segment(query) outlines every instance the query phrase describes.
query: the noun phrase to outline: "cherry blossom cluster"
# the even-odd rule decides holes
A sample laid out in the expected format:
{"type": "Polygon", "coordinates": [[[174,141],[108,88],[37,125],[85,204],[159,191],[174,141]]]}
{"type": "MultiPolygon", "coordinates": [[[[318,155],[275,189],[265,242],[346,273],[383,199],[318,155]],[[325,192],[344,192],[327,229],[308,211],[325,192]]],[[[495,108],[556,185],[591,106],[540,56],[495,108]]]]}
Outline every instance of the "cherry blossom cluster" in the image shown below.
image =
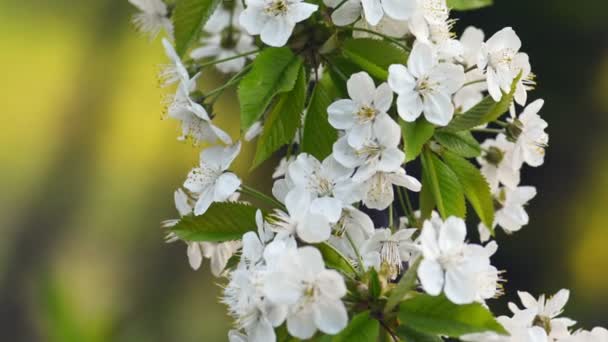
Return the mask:
{"type": "MultiPolygon", "coordinates": [[[[490,262],[498,247],[494,232],[497,226],[510,235],[530,222],[525,207],[536,195],[536,187],[519,184],[522,166],[541,167],[548,142],[547,123],[539,116],[544,100],[528,101],[528,94],[535,86],[528,55],[520,51],[522,44],[514,29],[507,27],[486,38],[482,30],[469,26],[458,39],[446,0],[269,0],[221,1],[196,36],[201,38],[184,54],[178,52],[172,14],[176,6],[159,0],[128,0],[141,11],[134,18],[135,25],[153,39],[162,31],[166,32],[162,42],[169,61],[161,70],[162,86],[176,90],[166,98],[167,116],[181,123],[180,140],[189,140],[196,146],[203,146],[199,165],[193,168],[173,197],[181,218],[164,221],[168,242],[184,241],[190,266],[199,270],[204,259],[209,259],[212,273],[224,282],[222,300],[236,324],[229,334],[229,341],[277,341],[282,333],[301,339],[341,334],[358,313],[369,310],[392,340],[399,340],[399,305],[420,294],[446,299],[452,305],[479,305],[483,310],[488,301],[503,294],[504,273],[490,262]],[[331,98],[323,114],[336,136],[331,152],[320,159],[302,150],[301,129],[292,137],[275,170],[271,197],[245,184],[231,168],[243,145],[261,137],[271,124],[261,116],[236,141],[212,120],[217,115],[212,104],[229,88],[237,86],[266,47],[290,47],[294,54],[302,53],[305,73],[318,75],[309,82],[312,86],[335,67],[322,53],[323,48],[301,49],[297,39],[311,40],[308,31],[331,39],[377,39],[405,51],[407,59],[381,70],[361,68],[338,79],[345,91],[331,98]],[[506,114],[465,130],[479,146],[480,153],[472,157],[491,199],[492,221],[479,223],[474,235],[463,218],[446,212],[438,202],[439,186],[406,172],[418,157],[406,155],[407,134],[403,125],[422,123],[440,132],[485,103],[504,106],[506,114]],[[216,238],[237,228],[229,226],[202,237],[187,238],[178,227],[188,221],[205,225],[230,219],[231,213],[210,217],[223,204],[252,208],[240,195],[265,204],[254,208],[248,232],[229,239],[216,238]],[[231,76],[223,86],[204,94],[197,87],[210,66],[231,76]],[[397,295],[407,278],[413,278],[408,294],[397,295]],[[435,196],[431,211],[423,209],[424,196],[435,196]]],[[[503,331],[482,331],[459,335],[436,333],[435,338],[458,337],[464,341],[559,342],[582,341],[608,341],[608,330],[599,327],[589,331],[574,328],[575,321],[560,316],[569,296],[568,290],[561,290],[554,297],[536,299],[524,291],[518,293],[524,308],[509,304],[512,315],[495,319],[503,331]]],[[[438,155],[450,147],[428,136],[422,148],[438,155]]],[[[302,122],[307,114],[304,109],[300,115],[302,122]]]]}

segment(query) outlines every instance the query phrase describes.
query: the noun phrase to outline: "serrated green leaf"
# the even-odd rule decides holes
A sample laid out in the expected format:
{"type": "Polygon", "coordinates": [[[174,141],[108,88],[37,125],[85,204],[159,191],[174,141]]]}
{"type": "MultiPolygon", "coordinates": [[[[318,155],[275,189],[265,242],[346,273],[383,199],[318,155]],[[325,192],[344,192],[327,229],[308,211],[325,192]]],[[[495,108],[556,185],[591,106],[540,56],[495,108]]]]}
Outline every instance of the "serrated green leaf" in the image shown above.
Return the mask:
{"type": "Polygon", "coordinates": [[[424,294],[419,294],[405,301],[400,304],[399,319],[404,325],[423,333],[453,337],[459,337],[466,334],[476,333],[490,331],[502,334],[507,334],[504,328],[496,321],[491,312],[482,305],[478,303],[463,305],[457,305],[451,302],[444,296],[432,296],[424,294]]]}
{"type": "Polygon", "coordinates": [[[406,64],[408,59],[409,53],[392,43],[382,40],[366,38],[360,39],[349,39],[345,41],[342,47],[342,55],[375,78],[385,81],[388,77],[388,67],[393,64],[406,64]]]}
{"type": "Polygon", "coordinates": [[[199,241],[220,242],[241,239],[243,234],[256,229],[255,214],[258,209],[248,204],[232,202],[217,202],[212,204],[204,214],[199,216],[189,215],[181,218],[179,222],[170,229],[181,239],[187,241],[199,241]]]}
{"type": "Polygon", "coordinates": [[[255,168],[268,158],[281,147],[292,142],[299,126],[301,122],[301,116],[304,109],[306,98],[306,88],[307,82],[305,69],[301,65],[299,75],[292,90],[286,93],[280,94],[276,103],[268,114],[264,123],[264,129],[257,141],[257,146],[252,168],[255,168]]]}
{"type": "Polygon", "coordinates": [[[468,10],[472,10],[481,8],[493,5],[493,0],[447,0],[447,4],[449,8],[462,11],[468,10]]]}
{"type": "Polygon", "coordinates": [[[417,275],[418,268],[422,259],[418,258],[415,262],[411,264],[407,271],[402,277],[396,287],[392,290],[390,295],[385,306],[385,312],[387,313],[393,310],[396,306],[404,297],[409,291],[413,290],[416,285],[417,275]]]}
{"type": "Polygon", "coordinates": [[[437,131],[434,136],[435,140],[448,150],[460,156],[467,158],[473,158],[481,155],[481,147],[479,143],[469,131],[449,132],[451,131],[437,131]]]}
{"type": "Polygon", "coordinates": [[[370,311],[364,311],[354,316],[345,329],[337,335],[333,337],[332,342],[376,342],[378,337],[380,328],[379,321],[370,316],[370,311]]]}
{"type": "Polygon", "coordinates": [[[281,48],[268,48],[262,51],[254,60],[252,69],[241,81],[238,88],[238,96],[240,104],[241,116],[241,129],[246,130],[264,114],[277,94],[287,92],[293,89],[300,70],[302,65],[302,59],[292,53],[288,47],[281,48]]]}
{"type": "Polygon", "coordinates": [[[337,139],[338,135],[337,131],[329,124],[327,109],[332,102],[339,97],[339,92],[329,74],[325,74],[315,86],[311,98],[308,108],[304,124],[303,134],[301,144],[302,152],[309,153],[319,160],[323,160],[332,153],[333,145],[337,139]]]}
{"type": "Polygon", "coordinates": [[[504,93],[500,101],[496,103],[490,96],[486,96],[482,101],[466,112],[461,114],[456,114],[447,126],[441,129],[443,131],[460,131],[469,130],[478,126],[488,123],[497,119],[503,114],[508,111],[515,95],[517,86],[522,74],[520,73],[514,80],[509,93],[504,93]]]}
{"type": "Polygon", "coordinates": [[[183,56],[192,42],[197,39],[203,27],[209,18],[221,2],[221,0],[179,0],[176,4],[172,17],[174,29],[174,34],[177,54],[183,56]]]}
{"type": "Polygon", "coordinates": [[[433,198],[439,212],[444,219],[453,216],[464,218],[466,214],[466,208],[463,189],[455,173],[446,165],[429,149],[425,149],[422,154],[422,159],[423,174],[430,187],[433,198]]]}
{"type": "Polygon", "coordinates": [[[314,245],[321,253],[325,262],[325,265],[329,268],[337,270],[351,277],[355,277],[356,272],[353,266],[346,257],[341,254],[337,249],[330,245],[326,243],[322,243],[314,245]]]}
{"type": "Polygon", "coordinates": [[[421,117],[414,122],[407,122],[403,120],[399,120],[401,125],[404,144],[404,151],[406,155],[406,162],[414,160],[419,156],[425,143],[431,139],[436,127],[421,117]]]}
{"type": "Polygon", "coordinates": [[[404,325],[400,325],[396,330],[396,334],[405,342],[443,342],[442,338],[436,335],[420,332],[408,326],[404,325]]]}
{"type": "Polygon", "coordinates": [[[478,168],[465,159],[455,154],[445,150],[442,155],[444,161],[447,165],[456,175],[464,190],[465,196],[483,223],[492,231],[492,226],[494,219],[494,213],[493,197],[489,185],[487,181],[478,168]]]}

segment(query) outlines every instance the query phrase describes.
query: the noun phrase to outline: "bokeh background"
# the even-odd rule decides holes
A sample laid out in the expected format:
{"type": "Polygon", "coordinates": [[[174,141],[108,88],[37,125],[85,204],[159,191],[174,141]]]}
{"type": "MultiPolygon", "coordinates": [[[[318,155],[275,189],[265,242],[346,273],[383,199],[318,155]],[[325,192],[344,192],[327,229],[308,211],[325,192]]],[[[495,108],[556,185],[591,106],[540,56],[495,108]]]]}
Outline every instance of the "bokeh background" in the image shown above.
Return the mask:
{"type": "MultiPolygon", "coordinates": [[[[155,76],[164,58],[159,42],[151,42],[135,33],[128,20],[134,11],[125,0],[0,0],[0,186],[0,341],[222,341],[231,323],[218,299],[220,292],[206,266],[196,273],[189,269],[183,244],[164,245],[159,221],[177,216],[172,204],[172,191],[179,186],[189,169],[197,163],[199,148],[176,141],[178,123],[162,119],[162,91],[155,76]]],[[[547,99],[542,116],[549,122],[551,139],[546,164],[540,169],[526,168],[523,182],[539,187],[539,196],[529,205],[531,224],[515,236],[504,236],[494,263],[508,271],[507,296],[490,304],[500,312],[518,289],[552,293],[564,287],[574,290],[566,312],[584,327],[608,324],[608,124],[608,3],[604,0],[496,0],[495,7],[459,15],[458,32],[463,31],[465,22],[482,28],[490,34],[505,26],[513,26],[521,37],[538,76],[539,89],[531,95],[547,99]]],[[[238,137],[238,114],[231,94],[219,102],[219,124],[238,137]]],[[[245,176],[252,150],[247,146],[236,167],[245,176]]],[[[263,169],[245,177],[262,187],[269,186],[263,169]]],[[[206,88],[221,78],[208,72],[206,88]]]]}

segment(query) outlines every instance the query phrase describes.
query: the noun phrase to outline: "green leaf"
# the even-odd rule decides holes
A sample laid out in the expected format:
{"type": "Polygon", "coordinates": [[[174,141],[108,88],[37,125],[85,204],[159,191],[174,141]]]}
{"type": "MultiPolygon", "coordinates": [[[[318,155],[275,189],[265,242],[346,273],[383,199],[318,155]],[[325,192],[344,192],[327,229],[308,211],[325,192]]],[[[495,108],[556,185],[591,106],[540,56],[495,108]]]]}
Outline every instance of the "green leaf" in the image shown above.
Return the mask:
{"type": "Polygon", "coordinates": [[[414,160],[419,156],[425,143],[432,137],[436,127],[421,117],[416,122],[407,122],[401,119],[400,122],[404,143],[404,151],[406,155],[406,162],[414,160]]]}
{"type": "Polygon", "coordinates": [[[444,296],[432,296],[424,294],[420,294],[400,304],[399,319],[404,325],[423,333],[447,336],[452,337],[459,337],[466,334],[490,331],[502,334],[507,334],[504,328],[496,321],[491,312],[482,305],[478,303],[463,305],[457,305],[451,302],[444,296]]]}
{"type": "Polygon", "coordinates": [[[460,156],[467,158],[473,158],[481,155],[481,147],[479,143],[469,131],[449,132],[451,131],[437,131],[434,136],[435,140],[450,151],[460,156]]]}
{"type": "Polygon", "coordinates": [[[332,339],[332,342],[376,342],[378,337],[380,328],[379,321],[370,316],[370,311],[364,311],[354,316],[346,328],[332,339]]]}
{"type": "Polygon", "coordinates": [[[176,4],[172,18],[174,27],[174,33],[177,53],[181,56],[183,56],[192,42],[197,39],[203,27],[213,12],[221,2],[221,0],[179,0],[176,4]]]}
{"type": "Polygon", "coordinates": [[[464,190],[465,196],[481,220],[493,233],[492,226],[494,219],[494,213],[493,197],[489,185],[487,181],[478,168],[465,159],[451,152],[445,151],[441,154],[444,161],[448,166],[456,175],[464,190]]]}
{"type": "Polygon", "coordinates": [[[398,303],[402,301],[404,297],[409,291],[413,290],[416,285],[417,275],[418,268],[422,259],[418,258],[414,263],[412,263],[407,271],[402,277],[396,287],[392,290],[390,295],[385,306],[384,312],[387,313],[391,311],[395,308],[398,303]]]}
{"type": "Polygon", "coordinates": [[[408,52],[389,42],[376,39],[364,38],[362,39],[349,39],[345,41],[342,47],[342,52],[345,57],[375,78],[385,81],[388,77],[388,67],[392,64],[407,64],[408,52]]]}
{"type": "Polygon", "coordinates": [[[377,298],[381,295],[382,287],[377,271],[373,268],[370,268],[372,269],[368,272],[369,276],[369,292],[372,298],[377,298]]]}
{"type": "Polygon", "coordinates": [[[310,154],[319,160],[323,160],[332,153],[333,144],[337,139],[338,135],[336,130],[329,124],[327,109],[332,102],[339,96],[339,92],[335,86],[333,81],[329,74],[324,74],[316,85],[313,91],[304,124],[303,135],[301,145],[302,151],[310,154]]]}
{"type": "Polygon", "coordinates": [[[336,248],[327,243],[322,243],[314,245],[321,253],[325,262],[325,265],[329,268],[337,270],[350,277],[354,279],[356,272],[353,266],[346,257],[341,254],[336,248]]]}
{"type": "Polygon", "coordinates": [[[468,10],[472,10],[481,8],[493,5],[493,0],[447,0],[447,4],[449,8],[462,11],[468,10]]]}
{"type": "Polygon", "coordinates": [[[278,100],[269,113],[266,118],[263,131],[257,142],[257,146],[252,168],[255,168],[268,158],[281,147],[292,142],[299,126],[301,122],[301,116],[304,109],[306,97],[306,85],[307,87],[306,73],[303,67],[300,67],[299,75],[292,90],[286,93],[279,95],[278,100]]]}
{"type": "Polygon", "coordinates": [[[478,126],[488,123],[497,119],[503,114],[508,111],[514,97],[518,83],[521,77],[521,73],[514,80],[509,93],[504,93],[500,101],[496,103],[490,96],[486,96],[482,101],[466,112],[461,114],[456,114],[450,123],[445,127],[440,130],[447,131],[458,131],[469,130],[478,126]]]}
{"type": "Polygon", "coordinates": [[[422,188],[420,194],[420,206],[421,216],[420,220],[419,220],[421,224],[426,220],[431,217],[432,212],[436,205],[435,201],[433,196],[432,187],[428,179],[429,177],[428,173],[423,172],[421,178],[422,188]]]}
{"type": "Polygon", "coordinates": [[[406,325],[401,325],[397,328],[396,333],[397,335],[406,342],[443,342],[442,338],[436,335],[424,333],[418,331],[406,325]]]}
{"type": "Polygon", "coordinates": [[[288,47],[281,48],[268,48],[262,51],[254,60],[252,69],[241,81],[238,88],[238,96],[240,104],[241,116],[241,126],[243,130],[247,129],[264,114],[277,94],[287,92],[293,89],[302,65],[302,59],[294,55],[288,47]]]}
{"type": "Polygon", "coordinates": [[[464,218],[466,214],[466,208],[463,189],[455,173],[446,165],[429,149],[425,149],[422,154],[423,177],[430,187],[430,191],[433,195],[433,199],[441,216],[445,219],[451,216],[455,216],[464,218]]]}
{"type": "Polygon", "coordinates": [[[199,241],[220,242],[241,239],[243,234],[256,229],[255,214],[258,209],[245,203],[227,202],[218,202],[212,204],[209,208],[203,215],[197,216],[190,215],[182,218],[171,230],[181,239],[187,241],[199,241]]]}

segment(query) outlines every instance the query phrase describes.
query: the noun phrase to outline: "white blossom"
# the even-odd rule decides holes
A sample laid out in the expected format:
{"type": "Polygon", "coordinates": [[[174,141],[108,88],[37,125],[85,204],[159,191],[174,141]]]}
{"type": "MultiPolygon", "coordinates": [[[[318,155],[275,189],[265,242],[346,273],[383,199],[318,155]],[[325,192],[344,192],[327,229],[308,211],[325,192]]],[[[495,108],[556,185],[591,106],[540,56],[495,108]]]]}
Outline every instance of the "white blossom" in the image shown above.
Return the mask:
{"type": "Polygon", "coordinates": [[[494,139],[486,139],[481,145],[483,152],[482,156],[476,159],[481,166],[480,170],[490,185],[490,189],[494,192],[498,190],[499,184],[502,184],[510,188],[515,188],[520,182],[520,172],[521,164],[515,162],[514,154],[515,148],[515,144],[507,139],[504,134],[500,134],[494,139]]]}
{"type": "Polygon", "coordinates": [[[240,16],[240,24],[252,35],[260,35],[261,40],[266,44],[271,46],[278,47],[284,46],[291,35],[296,24],[308,18],[317,10],[318,6],[299,0],[246,0],[247,6],[240,16]]]}
{"type": "Polygon", "coordinates": [[[327,109],[329,122],[335,129],[347,130],[348,143],[355,148],[359,148],[367,141],[373,138],[374,126],[379,122],[390,119],[387,113],[392,104],[393,94],[387,83],[383,83],[376,89],[373,79],[366,72],[359,72],[351,76],[347,82],[347,90],[351,99],[341,99],[331,104],[327,109]]]}
{"type": "Polygon", "coordinates": [[[287,213],[280,210],[276,210],[269,223],[269,227],[274,231],[278,233],[295,234],[304,241],[311,243],[316,243],[325,241],[330,238],[331,230],[331,224],[325,215],[311,211],[311,206],[313,199],[312,194],[304,189],[296,188],[286,195],[285,202],[287,213]]]}
{"type": "Polygon", "coordinates": [[[407,0],[403,1],[395,0],[348,0],[345,2],[334,0],[324,0],[324,3],[329,7],[337,9],[332,13],[332,21],[339,26],[343,26],[351,24],[361,17],[365,19],[367,23],[373,26],[378,25],[383,19],[388,18],[395,20],[407,20],[412,14],[416,7],[416,0],[407,0]]]}
{"type": "Polygon", "coordinates": [[[519,104],[524,105],[527,99],[525,82],[530,75],[530,65],[528,55],[519,51],[521,47],[521,41],[513,29],[508,27],[496,33],[486,42],[482,46],[478,61],[478,69],[486,71],[486,77],[489,93],[495,101],[500,101],[503,94],[511,91],[512,83],[521,72],[522,76],[518,83],[515,99],[519,104]]]}
{"type": "Polygon", "coordinates": [[[363,182],[371,177],[377,172],[394,172],[398,170],[405,161],[405,154],[398,146],[401,139],[401,127],[393,120],[387,116],[379,116],[372,128],[373,130],[373,138],[367,141],[359,148],[353,148],[348,142],[347,136],[340,137],[333,146],[333,156],[339,163],[348,168],[358,168],[353,177],[354,182],[363,182]]]}
{"type": "Polygon", "coordinates": [[[396,279],[403,269],[403,263],[409,261],[412,253],[418,251],[411,236],[416,232],[416,229],[401,229],[393,234],[390,229],[377,229],[372,236],[361,246],[361,254],[365,260],[366,258],[368,263],[379,271],[385,271],[391,280],[396,279]],[[379,255],[379,263],[374,265],[372,260],[376,257],[374,254],[379,255]]]}
{"type": "MultiPolygon", "coordinates": [[[[495,200],[499,207],[496,210],[493,228],[499,226],[507,233],[513,233],[518,231],[529,222],[529,217],[524,207],[530,200],[536,196],[536,188],[531,186],[520,186],[515,188],[504,187],[497,190],[494,196],[495,200]]],[[[481,222],[479,228],[480,237],[483,242],[489,240],[489,229],[481,222]]]]}
{"type": "Polygon", "coordinates": [[[232,2],[222,2],[208,19],[203,29],[204,31],[212,34],[216,34],[220,33],[232,25],[232,29],[240,29],[239,17],[243,10],[243,6],[242,1],[234,1],[232,2]],[[229,6],[235,6],[232,8],[229,6]]]}
{"type": "Polygon", "coordinates": [[[489,263],[489,254],[482,246],[465,243],[466,227],[462,219],[450,216],[444,223],[439,220],[425,221],[419,241],[423,259],[418,270],[418,276],[425,291],[431,295],[439,295],[443,290],[448,299],[457,304],[464,304],[474,302],[479,296],[479,278],[480,272],[487,272],[489,263]]]}
{"type": "Polygon", "coordinates": [[[343,277],[336,271],[325,269],[323,257],[316,248],[308,246],[291,251],[282,258],[274,270],[269,273],[264,284],[264,293],[271,301],[288,305],[289,311],[287,318],[287,329],[292,336],[302,339],[307,339],[313,336],[317,329],[327,334],[337,334],[347,325],[348,319],[347,311],[341,299],[346,293],[346,288],[343,277]]]}
{"type": "Polygon", "coordinates": [[[360,200],[360,186],[352,181],[350,177],[353,173],[353,169],[346,168],[338,163],[331,155],[325,159],[322,163],[312,156],[307,154],[300,154],[295,161],[290,164],[288,170],[289,178],[296,189],[301,189],[311,194],[312,200],[310,207],[311,213],[325,216],[329,222],[333,223],[337,222],[341,215],[342,208],[360,200]]]}
{"type": "Polygon", "coordinates": [[[404,168],[400,168],[392,172],[377,172],[362,185],[365,190],[365,194],[363,198],[363,202],[365,206],[372,209],[383,210],[387,208],[394,200],[394,193],[393,186],[403,187],[411,191],[418,192],[421,190],[421,183],[415,178],[406,174],[404,168]]]}
{"type": "Polygon", "coordinates": [[[194,215],[200,215],[204,214],[213,202],[222,202],[227,200],[240,187],[241,183],[240,179],[233,173],[226,171],[239,153],[241,146],[240,141],[234,145],[225,147],[215,146],[209,148],[202,151],[200,157],[201,159],[199,167],[193,169],[189,174],[183,186],[198,197],[194,210],[194,215]]]}
{"type": "Polygon", "coordinates": [[[168,17],[168,10],[166,4],[161,0],[128,0],[131,4],[138,8],[141,12],[133,16],[133,23],[140,31],[149,35],[151,40],[155,39],[163,28],[171,36],[173,29],[171,21],[168,17]]]}
{"type": "Polygon", "coordinates": [[[408,66],[396,64],[390,66],[388,82],[392,90],[398,94],[397,103],[397,110],[402,119],[409,122],[414,122],[422,113],[428,121],[437,125],[444,126],[450,122],[455,111],[450,97],[464,85],[464,70],[462,66],[449,63],[439,62],[429,45],[417,42],[414,46],[408,60],[408,66]]]}
{"type": "Polygon", "coordinates": [[[511,120],[513,134],[515,139],[514,158],[516,164],[520,165],[524,162],[530,166],[537,167],[544,163],[545,149],[548,143],[549,137],[545,130],[548,125],[546,121],[541,118],[538,114],[544,104],[544,100],[540,99],[529,104],[517,118],[511,120]]]}

